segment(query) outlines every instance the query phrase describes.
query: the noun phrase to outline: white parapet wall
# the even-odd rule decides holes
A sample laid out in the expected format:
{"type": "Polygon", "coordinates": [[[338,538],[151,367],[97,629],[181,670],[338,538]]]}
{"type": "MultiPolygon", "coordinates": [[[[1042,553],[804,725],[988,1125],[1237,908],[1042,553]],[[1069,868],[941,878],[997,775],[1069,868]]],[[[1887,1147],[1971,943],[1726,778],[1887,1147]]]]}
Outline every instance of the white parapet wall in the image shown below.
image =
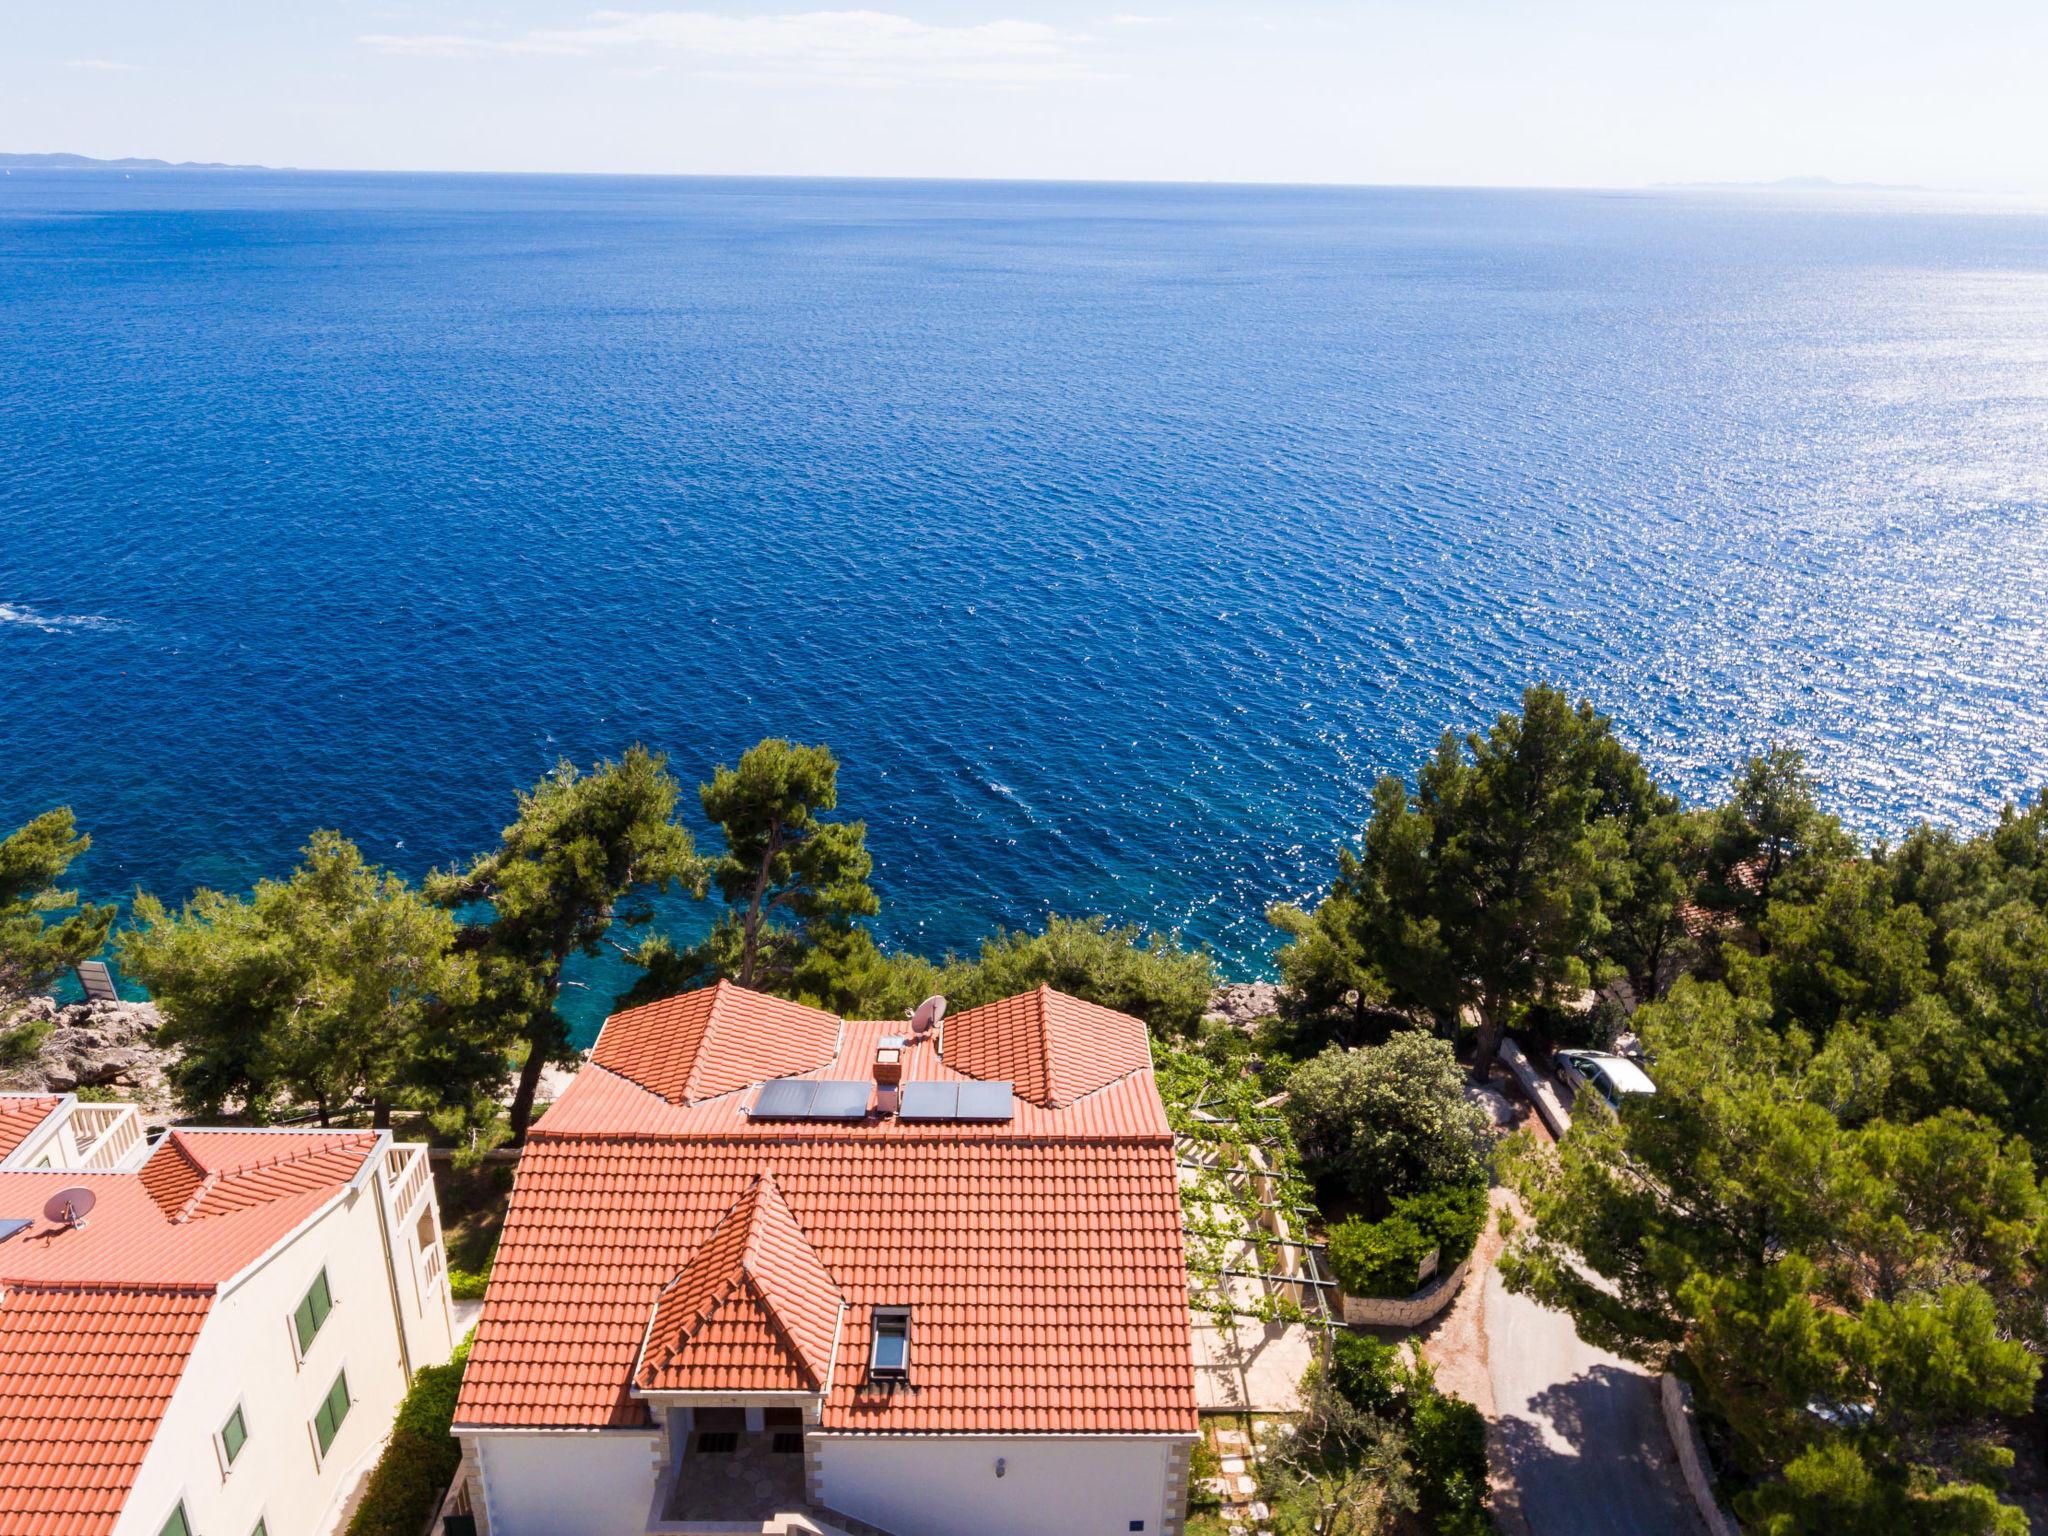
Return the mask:
{"type": "Polygon", "coordinates": [[[1098,1436],[826,1435],[813,1436],[817,1452],[815,1500],[834,1511],[903,1536],[1044,1536],[1050,1532],[1141,1531],[1150,1536],[1176,1536],[1185,1511],[1188,1436],[1098,1436]]]}
{"type": "Polygon", "coordinates": [[[1692,1415],[1689,1389],[1675,1376],[1668,1373],[1662,1377],[1660,1390],[1665,1421],[1675,1449],[1684,1481],[1710,1536],[1740,1536],[1736,1523],[1720,1506],[1713,1492],[1707,1455],[1692,1415]]]}
{"type": "Polygon", "coordinates": [[[1555,1138],[1562,1139],[1571,1129],[1571,1117],[1553,1084],[1536,1070],[1513,1041],[1504,1039],[1499,1047],[1499,1058],[1510,1070],[1532,1101],[1555,1138]]]}
{"type": "Polygon", "coordinates": [[[617,1536],[648,1531],[660,1457],[660,1433],[650,1429],[464,1433],[465,1451],[474,1451],[488,1513],[489,1536],[617,1536]]]}

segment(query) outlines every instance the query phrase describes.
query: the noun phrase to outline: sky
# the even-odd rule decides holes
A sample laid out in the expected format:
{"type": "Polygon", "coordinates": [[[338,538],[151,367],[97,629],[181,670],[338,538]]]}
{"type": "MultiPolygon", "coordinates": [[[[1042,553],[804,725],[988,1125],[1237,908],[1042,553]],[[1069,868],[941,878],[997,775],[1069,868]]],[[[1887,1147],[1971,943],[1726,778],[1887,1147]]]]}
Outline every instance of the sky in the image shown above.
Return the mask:
{"type": "Polygon", "coordinates": [[[0,148],[336,168],[1578,186],[1822,177],[1967,190],[2048,193],[2048,5],[2039,0],[1717,0],[1285,0],[1265,6],[1126,0],[1132,11],[1059,0],[872,0],[875,10],[705,0],[703,7],[592,8],[588,0],[63,0],[0,0],[0,148]]]}

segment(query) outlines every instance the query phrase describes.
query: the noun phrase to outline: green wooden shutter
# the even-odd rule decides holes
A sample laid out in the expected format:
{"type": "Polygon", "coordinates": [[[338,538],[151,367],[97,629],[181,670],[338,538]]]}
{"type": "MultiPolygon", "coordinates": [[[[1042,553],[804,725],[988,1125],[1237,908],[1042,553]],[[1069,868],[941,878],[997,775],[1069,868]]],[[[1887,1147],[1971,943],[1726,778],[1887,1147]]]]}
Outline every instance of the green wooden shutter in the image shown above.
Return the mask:
{"type": "Polygon", "coordinates": [[[314,1423],[321,1454],[326,1454],[351,1408],[345,1372],[339,1374],[316,1414],[314,1423]]]}
{"type": "Polygon", "coordinates": [[[182,1501],[172,1512],[161,1529],[160,1536],[191,1536],[191,1532],[182,1501]]]}
{"type": "Polygon", "coordinates": [[[220,1436],[227,1462],[232,1466],[246,1442],[248,1437],[242,1409],[239,1404],[221,1429],[220,1436]]]}
{"type": "Polygon", "coordinates": [[[305,1353],[333,1310],[333,1305],[327,1274],[323,1267],[292,1316],[301,1355],[305,1353]]]}

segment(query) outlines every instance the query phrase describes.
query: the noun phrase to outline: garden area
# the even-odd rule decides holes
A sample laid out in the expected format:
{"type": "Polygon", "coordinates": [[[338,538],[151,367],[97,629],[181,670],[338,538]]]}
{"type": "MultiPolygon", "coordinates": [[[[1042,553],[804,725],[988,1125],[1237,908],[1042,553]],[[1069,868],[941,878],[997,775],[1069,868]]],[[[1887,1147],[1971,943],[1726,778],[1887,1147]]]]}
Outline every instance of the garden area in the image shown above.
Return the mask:
{"type": "Polygon", "coordinates": [[[1374,1044],[1318,1043],[1285,1019],[1271,1018],[1245,1026],[1210,1023],[1191,1042],[1155,1050],[1156,1073],[1180,1147],[1188,1259],[1199,1336],[1205,1317],[1270,1337],[1283,1326],[1301,1341],[1287,1413],[1207,1411],[1191,1471],[1190,1536],[1267,1532],[1280,1536],[1475,1536],[1488,1530],[1486,1428],[1478,1408],[1442,1390],[1418,1352],[1344,1326],[1345,1307],[1361,1300],[1403,1301],[1456,1273],[1468,1261],[1489,1219],[1491,1116],[1469,1091],[1467,1074],[1448,1041],[1414,1028],[1391,1028],[1374,1044]]]}

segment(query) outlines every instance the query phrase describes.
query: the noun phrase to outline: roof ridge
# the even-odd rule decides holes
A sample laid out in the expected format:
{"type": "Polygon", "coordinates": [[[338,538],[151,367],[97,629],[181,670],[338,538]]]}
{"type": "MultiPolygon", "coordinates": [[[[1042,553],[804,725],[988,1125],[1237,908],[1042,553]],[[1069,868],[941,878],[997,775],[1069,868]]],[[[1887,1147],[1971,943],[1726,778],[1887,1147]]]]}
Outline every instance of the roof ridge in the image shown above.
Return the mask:
{"type": "Polygon", "coordinates": [[[9,1295],[16,1292],[57,1293],[73,1292],[166,1295],[212,1296],[219,1294],[218,1282],[167,1282],[128,1280],[87,1281],[36,1277],[27,1279],[11,1278],[0,1280],[0,1304],[9,1295]]]}

